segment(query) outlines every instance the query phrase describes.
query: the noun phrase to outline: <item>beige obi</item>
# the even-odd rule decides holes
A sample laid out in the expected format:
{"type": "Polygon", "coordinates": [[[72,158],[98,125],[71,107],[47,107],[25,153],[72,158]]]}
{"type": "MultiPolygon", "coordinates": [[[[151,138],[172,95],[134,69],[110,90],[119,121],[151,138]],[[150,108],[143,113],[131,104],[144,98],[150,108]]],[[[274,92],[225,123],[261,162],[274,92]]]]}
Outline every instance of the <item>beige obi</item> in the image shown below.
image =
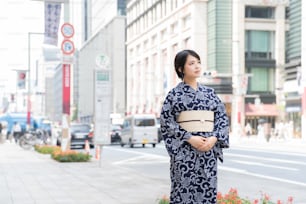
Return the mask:
{"type": "Polygon", "coordinates": [[[201,110],[193,110],[189,111],[182,111],[178,117],[177,119],[177,123],[185,130],[189,132],[212,132],[214,128],[214,113],[213,111],[201,110]]]}

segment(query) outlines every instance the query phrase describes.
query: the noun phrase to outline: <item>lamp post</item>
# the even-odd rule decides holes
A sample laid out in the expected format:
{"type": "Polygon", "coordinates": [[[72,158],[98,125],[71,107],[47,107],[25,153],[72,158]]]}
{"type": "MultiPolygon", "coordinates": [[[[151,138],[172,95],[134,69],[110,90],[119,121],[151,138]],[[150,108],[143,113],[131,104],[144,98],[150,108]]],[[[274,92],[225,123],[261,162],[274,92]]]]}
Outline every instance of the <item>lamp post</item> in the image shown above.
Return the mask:
{"type": "Polygon", "coordinates": [[[28,90],[27,107],[27,122],[28,130],[31,126],[31,35],[44,35],[44,33],[38,32],[29,32],[28,35],[28,90]]]}

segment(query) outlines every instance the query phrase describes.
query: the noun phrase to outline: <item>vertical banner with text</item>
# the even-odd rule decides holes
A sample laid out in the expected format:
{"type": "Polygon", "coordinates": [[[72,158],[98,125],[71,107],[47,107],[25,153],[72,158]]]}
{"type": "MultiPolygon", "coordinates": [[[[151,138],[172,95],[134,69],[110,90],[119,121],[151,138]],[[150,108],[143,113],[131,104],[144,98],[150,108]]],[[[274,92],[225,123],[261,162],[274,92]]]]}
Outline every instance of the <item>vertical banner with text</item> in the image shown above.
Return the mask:
{"type": "Polygon", "coordinates": [[[62,84],[63,90],[62,89],[63,96],[63,113],[66,114],[70,115],[70,64],[63,64],[62,66],[63,82],[63,86],[62,84]]]}
{"type": "Polygon", "coordinates": [[[61,13],[61,3],[54,2],[50,2],[46,1],[45,4],[45,30],[44,35],[45,33],[44,43],[52,45],[57,46],[58,42],[58,32],[60,19],[61,13]]]}

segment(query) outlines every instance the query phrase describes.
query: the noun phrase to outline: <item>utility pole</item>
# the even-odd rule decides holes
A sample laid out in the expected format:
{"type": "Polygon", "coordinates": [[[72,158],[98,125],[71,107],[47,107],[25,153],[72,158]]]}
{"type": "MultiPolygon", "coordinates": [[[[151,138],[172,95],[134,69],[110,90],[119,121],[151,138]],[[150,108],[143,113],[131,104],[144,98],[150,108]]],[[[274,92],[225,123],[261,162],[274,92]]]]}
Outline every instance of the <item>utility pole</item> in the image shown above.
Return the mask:
{"type": "Polygon", "coordinates": [[[27,128],[30,129],[31,125],[31,91],[32,93],[31,86],[31,36],[34,35],[44,35],[44,33],[38,32],[29,32],[28,35],[28,77],[28,88],[27,105],[27,128]]]}

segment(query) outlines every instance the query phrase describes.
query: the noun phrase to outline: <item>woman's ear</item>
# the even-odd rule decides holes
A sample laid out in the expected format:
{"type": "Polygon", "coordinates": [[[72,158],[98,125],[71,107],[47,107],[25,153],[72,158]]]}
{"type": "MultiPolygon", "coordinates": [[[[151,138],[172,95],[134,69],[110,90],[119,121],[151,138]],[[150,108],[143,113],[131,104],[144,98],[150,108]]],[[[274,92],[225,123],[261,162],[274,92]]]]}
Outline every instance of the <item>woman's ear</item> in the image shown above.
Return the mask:
{"type": "Polygon", "coordinates": [[[185,74],[183,72],[183,68],[181,67],[180,66],[179,70],[181,74],[185,74]]]}

